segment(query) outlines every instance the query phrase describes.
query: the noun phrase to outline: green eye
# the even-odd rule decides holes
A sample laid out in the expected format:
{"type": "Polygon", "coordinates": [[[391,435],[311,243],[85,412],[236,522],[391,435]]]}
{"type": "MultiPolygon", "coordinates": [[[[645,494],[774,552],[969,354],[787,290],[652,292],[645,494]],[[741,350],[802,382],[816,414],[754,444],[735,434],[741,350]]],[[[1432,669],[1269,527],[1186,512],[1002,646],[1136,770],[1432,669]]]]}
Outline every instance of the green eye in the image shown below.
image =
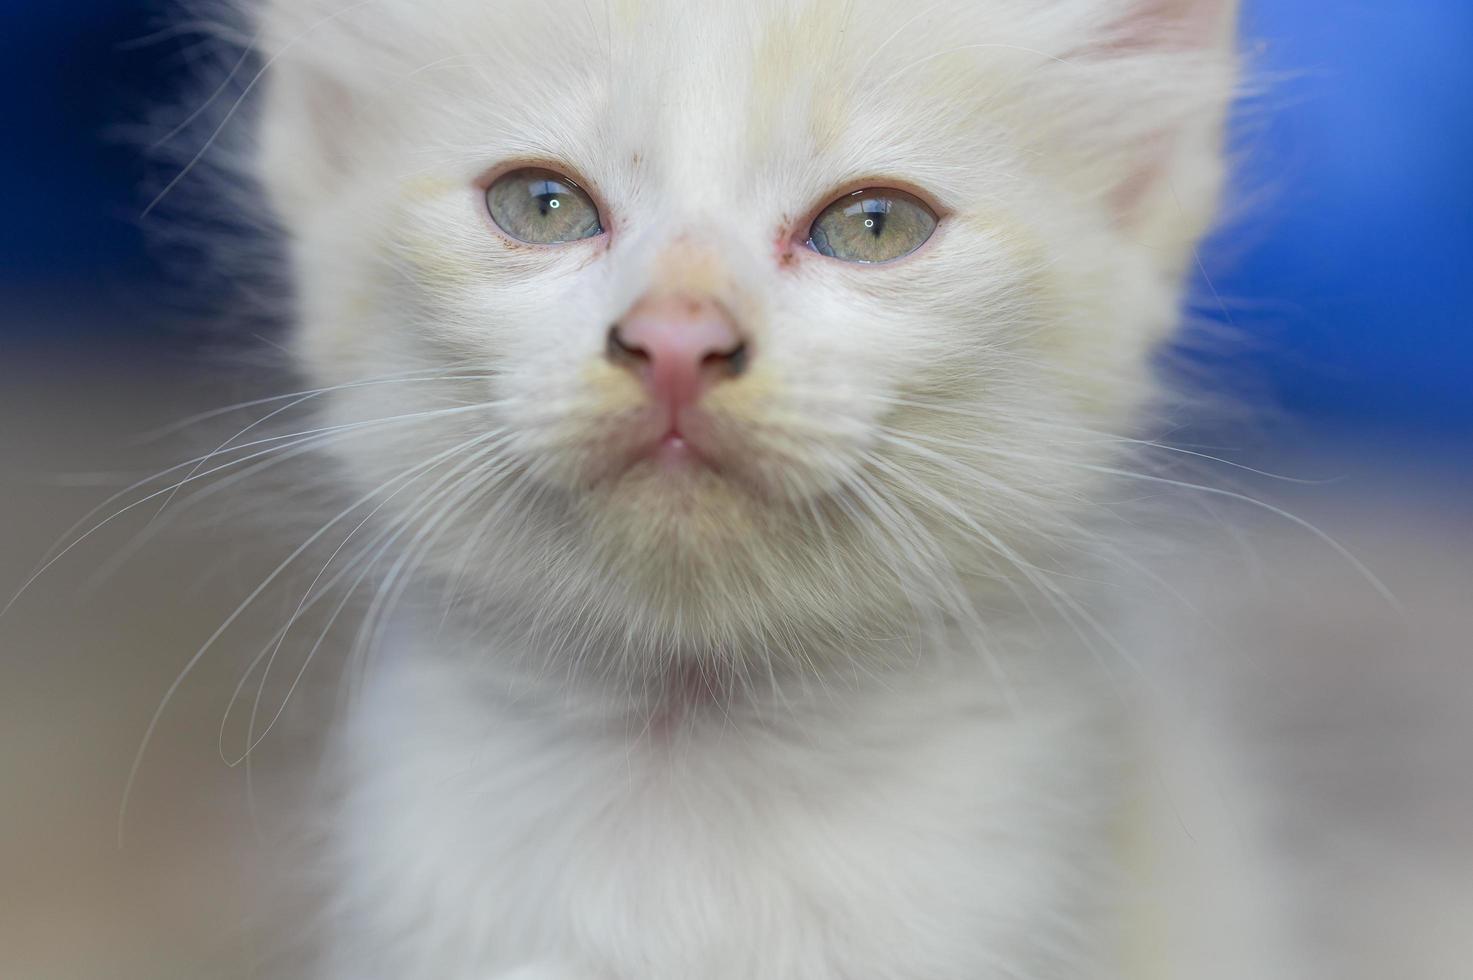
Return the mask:
{"type": "Polygon", "coordinates": [[[914,196],[899,190],[882,188],[862,190],[846,196],[829,205],[814,221],[810,231],[809,246],[821,254],[845,261],[870,264],[888,262],[910,254],[927,241],[935,230],[938,220],[930,208],[914,196]]]}
{"type": "Polygon", "coordinates": [[[487,207],[492,218],[505,233],[519,241],[536,244],[560,244],[593,237],[604,232],[598,211],[590,196],[565,177],[544,169],[522,169],[507,173],[491,184],[486,193],[487,207]]]}

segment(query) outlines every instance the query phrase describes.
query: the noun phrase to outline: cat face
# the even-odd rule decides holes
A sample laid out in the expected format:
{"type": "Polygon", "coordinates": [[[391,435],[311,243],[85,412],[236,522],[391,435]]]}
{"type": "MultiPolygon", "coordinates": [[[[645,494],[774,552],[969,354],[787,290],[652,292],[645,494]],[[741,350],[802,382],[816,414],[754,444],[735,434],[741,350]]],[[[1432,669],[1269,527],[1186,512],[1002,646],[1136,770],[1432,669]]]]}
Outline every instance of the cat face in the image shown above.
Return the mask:
{"type": "Polygon", "coordinates": [[[380,0],[344,8],[295,3],[266,11],[271,91],[260,123],[262,174],[290,239],[301,305],[296,345],[307,370],[328,386],[331,421],[356,427],[334,446],[358,486],[377,494],[415,564],[502,612],[536,604],[535,620],[623,636],[619,652],[839,646],[901,622],[945,615],[980,589],[1015,585],[1021,562],[1060,541],[1085,508],[1108,440],[1152,394],[1147,359],[1177,317],[1183,262],[1211,216],[1220,177],[1219,132],[1231,82],[1226,1],[962,0],[952,3],[610,0],[606,4],[380,0]]]}

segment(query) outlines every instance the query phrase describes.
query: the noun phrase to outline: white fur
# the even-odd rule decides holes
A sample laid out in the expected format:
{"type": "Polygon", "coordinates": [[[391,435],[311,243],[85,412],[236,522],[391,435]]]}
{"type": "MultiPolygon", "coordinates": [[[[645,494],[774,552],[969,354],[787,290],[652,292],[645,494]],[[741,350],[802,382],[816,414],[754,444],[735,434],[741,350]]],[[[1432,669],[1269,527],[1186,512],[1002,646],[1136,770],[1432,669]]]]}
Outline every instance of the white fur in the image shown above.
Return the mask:
{"type": "MultiPolygon", "coordinates": [[[[1110,977],[1140,974],[1123,919],[1147,883],[1124,845],[1137,785],[1160,785],[1165,767],[1140,762],[1087,637],[1099,625],[1069,581],[1089,573],[1119,433],[1156,394],[1148,359],[1179,318],[1182,272],[1213,214],[1222,177],[1221,130],[1234,79],[1231,0],[754,0],[367,0],[278,0],[264,11],[262,49],[270,64],[259,167],[290,242],[300,304],[296,348],[309,373],[337,390],[325,410],[330,423],[378,421],[333,445],[355,491],[382,501],[392,569],[379,595],[411,599],[374,665],[346,741],[352,785],[338,824],[340,897],[333,977],[564,979],[1110,977]],[[641,408],[637,385],[601,358],[607,326],[653,287],[708,292],[734,313],[756,350],[751,371],[708,398],[729,472],[672,487],[646,468],[613,477],[606,462],[641,408]],[[892,266],[844,266],[801,247],[806,220],[843,190],[893,183],[928,196],[943,216],[929,246],[892,266]],[[600,202],[608,238],[545,250],[512,245],[487,222],[476,181],[517,160],[571,172],[600,202]]],[[[1180,951],[1167,970],[1199,969],[1180,951]]]]}
{"type": "Polygon", "coordinates": [[[520,688],[503,694],[496,673],[452,668],[411,646],[399,650],[352,730],[354,783],[340,840],[352,890],[334,977],[490,977],[519,966],[559,965],[572,977],[795,977],[1084,976],[1109,941],[1093,918],[1111,857],[1080,844],[1097,840],[1114,794],[1098,751],[1099,727],[1079,703],[1056,697],[1020,721],[999,705],[975,667],[917,668],[932,676],[814,687],[778,706],[735,705],[661,732],[599,700],[520,688]]]}

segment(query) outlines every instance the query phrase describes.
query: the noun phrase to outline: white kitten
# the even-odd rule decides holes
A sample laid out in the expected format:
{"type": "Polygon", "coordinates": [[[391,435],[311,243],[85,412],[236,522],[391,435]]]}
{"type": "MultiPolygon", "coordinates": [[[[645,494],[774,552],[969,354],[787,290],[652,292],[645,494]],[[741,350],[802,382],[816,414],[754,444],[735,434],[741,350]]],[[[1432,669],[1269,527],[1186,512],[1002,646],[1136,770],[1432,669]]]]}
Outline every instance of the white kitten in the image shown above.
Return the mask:
{"type": "Polygon", "coordinates": [[[1233,0],[492,0],[278,0],[263,11],[262,47],[269,64],[258,167],[291,242],[301,363],[330,393],[325,424],[362,427],[334,447],[357,497],[374,505],[392,558],[380,605],[393,607],[344,742],[351,782],[336,827],[335,979],[678,980],[1268,976],[1272,943],[1256,929],[1238,830],[1218,811],[1233,776],[1150,724],[1096,647],[1108,602],[1075,584],[1094,575],[1117,438],[1156,394],[1149,359],[1179,318],[1184,268],[1214,212],[1223,173],[1221,132],[1234,81],[1233,0]]]}

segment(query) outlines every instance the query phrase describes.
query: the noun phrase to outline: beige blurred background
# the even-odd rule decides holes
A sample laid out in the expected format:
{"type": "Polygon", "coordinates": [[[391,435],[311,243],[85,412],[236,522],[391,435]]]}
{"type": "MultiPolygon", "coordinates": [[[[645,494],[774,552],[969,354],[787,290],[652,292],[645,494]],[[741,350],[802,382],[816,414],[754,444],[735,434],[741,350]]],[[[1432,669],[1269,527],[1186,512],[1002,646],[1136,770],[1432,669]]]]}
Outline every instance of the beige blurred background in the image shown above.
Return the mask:
{"type": "MultiPolygon", "coordinates": [[[[306,906],[279,917],[281,896],[262,887],[298,830],[271,801],[295,754],[313,752],[311,737],[271,739],[257,753],[253,794],[248,794],[244,766],[227,767],[219,747],[221,720],[241,672],[288,609],[286,592],[270,596],[204,657],[171,699],[139,770],[120,842],[120,808],[132,761],[155,708],[192,655],[281,557],[293,530],[254,505],[260,485],[192,507],[183,493],[158,517],[162,497],[124,514],[68,553],[36,580],[0,623],[0,977],[18,980],[196,980],[277,974],[280,919],[308,915],[306,906]]],[[[243,423],[237,415],[159,439],[153,431],[198,411],[251,397],[239,374],[104,347],[85,357],[14,359],[0,371],[0,590],[8,600],[72,524],[115,490],[213,447],[243,423]]],[[[102,511],[85,528],[145,494],[140,490],[102,511]]],[[[241,751],[238,728],[228,754],[241,751]]]]}

